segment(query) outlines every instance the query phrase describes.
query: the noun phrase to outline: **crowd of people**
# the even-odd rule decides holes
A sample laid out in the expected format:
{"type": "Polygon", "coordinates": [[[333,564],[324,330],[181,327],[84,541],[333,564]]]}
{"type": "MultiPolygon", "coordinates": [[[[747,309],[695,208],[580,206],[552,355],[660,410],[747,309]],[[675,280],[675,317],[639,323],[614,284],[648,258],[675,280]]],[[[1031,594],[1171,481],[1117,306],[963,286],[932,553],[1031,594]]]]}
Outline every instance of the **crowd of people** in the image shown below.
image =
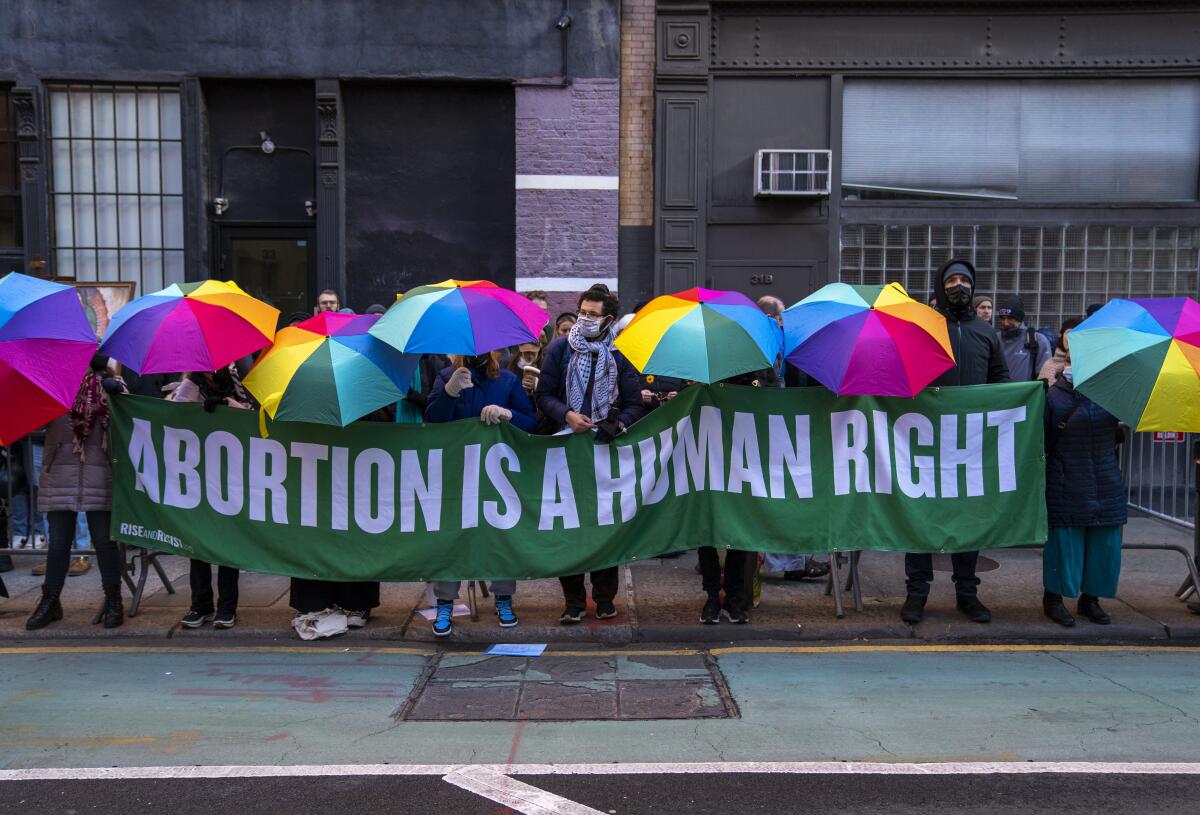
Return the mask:
{"type": "MultiPolygon", "coordinates": [[[[1073,388],[1069,336],[1079,319],[1067,320],[1053,337],[1027,326],[1024,305],[1014,297],[997,309],[989,296],[975,296],[975,270],[969,262],[954,259],[940,268],[931,304],[945,317],[956,364],[932,384],[975,385],[1039,379],[1046,383],[1045,440],[1049,533],[1044,552],[1044,613],[1063,627],[1076,624],[1063,599],[1078,597],[1076,613],[1099,625],[1111,622],[1099,599],[1116,596],[1127,502],[1117,452],[1124,435],[1116,419],[1073,388]]],[[[475,419],[493,425],[508,422],[530,433],[593,433],[597,442],[610,441],[692,383],[639,373],[613,344],[625,324],[616,295],[600,284],[579,295],[575,309],[558,315],[535,341],[472,356],[424,356],[405,399],[364,419],[389,422],[444,422],[475,419]]],[[[189,372],[176,377],[139,377],[97,354],[70,412],[27,441],[34,449],[37,506],[14,506],[13,547],[48,544],[41,600],[25,626],[34,631],[62,618],[61,594],[67,575],[81,571],[71,564],[71,548],[86,530],[101,572],[104,601],[94,621],[111,629],[124,619],[120,590],[121,556],[109,537],[112,479],[108,442],[108,395],[132,392],[203,404],[205,409],[259,407],[240,382],[253,360],[246,359],[215,372],[189,372]]],[[[783,555],[701,546],[698,553],[701,588],[705,595],[699,621],[748,623],[753,603],[751,574],[798,580],[826,576],[829,564],[805,555],[783,555]]],[[[290,598],[297,635],[310,640],[367,625],[380,596],[379,583],[292,579],[290,598]]],[[[193,559],[190,569],[191,604],[180,622],[185,627],[233,628],[236,624],[239,570],[218,565],[214,594],[212,565],[193,559]]],[[[561,577],[564,625],[580,624],[588,613],[588,580],[596,618],[617,617],[618,566],[561,577]]],[[[957,606],[972,622],[989,623],[992,614],[978,597],[977,551],[951,555],[957,606]]],[[[905,556],[906,596],[899,615],[907,623],[921,622],[933,575],[932,554],[911,553],[905,556]]],[[[733,377],[730,382],[766,387],[807,387],[816,383],[780,358],[772,368],[733,377]]],[[[436,606],[431,629],[437,637],[450,636],[460,581],[441,581],[430,586],[436,606]]],[[[516,580],[491,580],[496,617],[500,627],[518,626],[516,580]]],[[[319,293],[315,311],[351,313],[332,289],[319,293]]],[[[763,313],[782,323],[784,303],[767,295],[757,302],[763,313]]],[[[526,296],[546,310],[549,296],[535,290],[526,296]]],[[[292,326],[312,316],[299,311],[281,322],[292,326]]],[[[375,304],[364,311],[381,315],[385,307],[375,304]]]]}

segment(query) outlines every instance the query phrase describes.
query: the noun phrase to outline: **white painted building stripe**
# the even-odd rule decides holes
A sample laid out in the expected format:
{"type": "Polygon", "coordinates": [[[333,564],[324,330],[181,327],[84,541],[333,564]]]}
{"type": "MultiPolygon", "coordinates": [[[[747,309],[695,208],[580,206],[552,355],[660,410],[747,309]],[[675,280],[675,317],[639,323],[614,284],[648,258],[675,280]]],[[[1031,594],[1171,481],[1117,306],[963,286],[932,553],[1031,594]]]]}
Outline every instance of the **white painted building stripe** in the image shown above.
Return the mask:
{"type": "Polygon", "coordinates": [[[549,292],[568,292],[585,291],[593,285],[603,283],[611,290],[618,290],[618,280],[614,277],[607,278],[585,277],[523,277],[517,276],[516,281],[517,291],[524,292],[535,290],[541,290],[549,292]]]}
{"type": "Polygon", "coordinates": [[[515,186],[517,190],[527,189],[532,190],[619,190],[619,176],[579,175],[551,175],[517,174],[515,178],[515,186]]]}
{"type": "Polygon", "coordinates": [[[955,762],[925,763],[853,762],[814,762],[605,763],[601,764],[458,764],[238,765],[8,769],[0,770],[0,781],[259,778],[287,777],[392,776],[444,776],[478,770],[504,775],[634,775],[657,774],[765,774],[900,775],[1079,774],[1144,775],[1200,775],[1200,763],[1108,762],[955,762]]]}
{"type": "Polygon", "coordinates": [[[444,781],[526,815],[605,815],[605,813],[517,780],[501,772],[486,767],[474,766],[450,773],[443,777],[444,781]]]}

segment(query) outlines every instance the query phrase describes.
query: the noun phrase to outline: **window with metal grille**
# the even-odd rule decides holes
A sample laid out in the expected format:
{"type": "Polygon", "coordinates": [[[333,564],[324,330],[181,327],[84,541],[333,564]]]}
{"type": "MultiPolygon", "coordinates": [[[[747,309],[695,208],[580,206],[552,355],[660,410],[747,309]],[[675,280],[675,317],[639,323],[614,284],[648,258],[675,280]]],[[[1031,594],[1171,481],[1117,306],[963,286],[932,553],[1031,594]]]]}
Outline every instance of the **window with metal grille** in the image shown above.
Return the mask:
{"type": "Polygon", "coordinates": [[[873,284],[900,282],[916,299],[929,299],[935,271],[950,258],[965,258],[977,268],[976,293],[992,295],[998,305],[1011,295],[1021,296],[1030,326],[1058,328],[1066,317],[1082,317],[1088,305],[1117,297],[1197,296],[1200,280],[1200,227],[1108,225],[1104,224],[1035,226],[1003,225],[919,225],[849,224],[842,226],[840,280],[850,283],[873,284]]]}
{"type": "Polygon", "coordinates": [[[134,281],[139,294],[155,291],[184,278],[182,152],[179,90],[175,86],[70,84],[49,86],[54,274],[82,281],[134,281]]]}
{"type": "Polygon", "coordinates": [[[16,136],[16,119],[10,93],[7,88],[0,87],[0,248],[20,248],[23,244],[19,164],[19,146],[16,136]]]}

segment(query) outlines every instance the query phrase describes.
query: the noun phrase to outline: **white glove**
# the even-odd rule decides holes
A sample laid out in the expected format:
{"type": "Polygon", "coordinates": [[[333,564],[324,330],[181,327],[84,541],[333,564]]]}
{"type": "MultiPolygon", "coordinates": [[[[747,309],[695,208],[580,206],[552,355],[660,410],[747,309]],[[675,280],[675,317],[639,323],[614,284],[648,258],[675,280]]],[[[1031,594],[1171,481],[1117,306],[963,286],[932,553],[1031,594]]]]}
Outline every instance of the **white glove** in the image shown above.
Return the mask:
{"type": "Polygon", "coordinates": [[[494,404],[491,404],[484,407],[481,412],[481,419],[485,424],[494,425],[501,423],[503,421],[511,421],[512,415],[510,410],[494,404]]]}
{"type": "Polygon", "coordinates": [[[464,389],[473,387],[470,370],[464,367],[459,367],[453,373],[445,386],[445,392],[452,398],[457,398],[464,389]]]}

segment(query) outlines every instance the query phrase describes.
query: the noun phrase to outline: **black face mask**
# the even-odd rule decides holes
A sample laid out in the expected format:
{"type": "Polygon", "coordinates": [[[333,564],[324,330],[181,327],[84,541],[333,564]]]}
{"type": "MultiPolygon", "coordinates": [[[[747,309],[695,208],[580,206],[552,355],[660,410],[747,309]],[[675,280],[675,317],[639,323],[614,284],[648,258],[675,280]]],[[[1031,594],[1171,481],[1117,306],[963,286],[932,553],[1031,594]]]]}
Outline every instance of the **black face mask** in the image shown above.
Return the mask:
{"type": "Polygon", "coordinates": [[[1021,333],[1021,326],[1008,329],[1002,329],[1001,332],[1003,338],[1011,340],[1017,338],[1021,333]]]}
{"type": "Polygon", "coordinates": [[[469,358],[468,363],[469,367],[481,371],[485,369],[491,360],[491,354],[482,354],[469,358]]]}
{"type": "Polygon", "coordinates": [[[946,296],[950,306],[956,309],[962,309],[970,305],[973,290],[969,287],[961,284],[946,288],[946,296]]]}

